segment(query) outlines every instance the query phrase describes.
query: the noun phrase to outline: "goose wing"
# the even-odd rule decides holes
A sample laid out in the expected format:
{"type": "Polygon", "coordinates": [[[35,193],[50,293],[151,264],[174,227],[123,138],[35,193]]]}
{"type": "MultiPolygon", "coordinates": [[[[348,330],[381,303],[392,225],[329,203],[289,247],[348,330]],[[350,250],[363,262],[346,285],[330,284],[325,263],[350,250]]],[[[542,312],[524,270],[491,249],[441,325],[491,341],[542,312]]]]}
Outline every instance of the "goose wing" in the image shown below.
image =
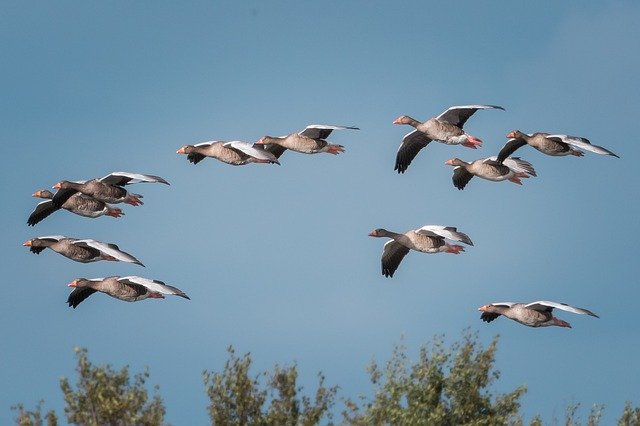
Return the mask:
{"type": "MultiPolygon", "coordinates": [[[[65,188],[67,189],[62,189],[58,190],[51,200],[53,205],[57,209],[61,208],[62,205],[72,196],[78,192],[77,190],[69,188],[65,188]]],[[[84,183],[87,181],[77,181],[74,183],[84,183]]]]}
{"type": "Polygon", "coordinates": [[[414,231],[417,233],[430,236],[434,236],[441,237],[460,242],[473,246],[473,243],[466,233],[458,232],[456,227],[452,227],[436,225],[426,225],[414,231]]]}
{"type": "Polygon", "coordinates": [[[60,209],[60,207],[55,207],[52,200],[46,200],[37,204],[35,208],[31,213],[28,218],[27,223],[29,226],[33,226],[41,221],[47,217],[54,212],[60,209]]]}
{"type": "Polygon", "coordinates": [[[263,145],[259,144],[251,144],[246,142],[238,141],[231,141],[223,144],[223,146],[238,152],[260,160],[264,160],[268,161],[272,163],[280,164],[277,158],[274,154],[263,148],[263,145]]]}
{"type": "Polygon", "coordinates": [[[593,316],[599,318],[599,316],[592,312],[586,309],[574,307],[564,303],[560,303],[551,301],[537,301],[525,305],[525,307],[539,311],[544,311],[551,312],[554,308],[559,309],[573,313],[577,314],[588,315],[593,316]]]}
{"type": "Polygon", "coordinates": [[[481,109],[497,109],[504,110],[503,107],[492,105],[466,105],[464,106],[452,106],[438,116],[437,119],[454,125],[462,129],[467,120],[477,111],[481,109]]]}
{"type": "Polygon", "coordinates": [[[425,134],[417,130],[414,130],[404,136],[401,144],[397,152],[395,166],[394,170],[397,170],[398,173],[404,173],[413,160],[421,149],[425,147],[433,140],[429,138],[425,134]]]}
{"type": "Polygon", "coordinates": [[[82,288],[77,288],[72,291],[68,297],[67,302],[69,306],[75,309],[79,304],[90,296],[98,290],[88,287],[84,287],[82,288]]]}
{"type": "Polygon", "coordinates": [[[500,151],[497,157],[496,162],[501,163],[514,152],[521,147],[525,146],[527,144],[525,140],[520,138],[511,138],[507,142],[500,151]]]}
{"type": "Polygon", "coordinates": [[[308,126],[303,130],[299,132],[299,135],[305,136],[314,139],[325,139],[335,130],[344,130],[348,129],[353,130],[359,130],[359,128],[351,126],[343,126],[329,125],[317,124],[313,124],[308,126]]]}
{"type": "Polygon", "coordinates": [[[114,244],[106,243],[90,239],[85,239],[81,240],[73,241],[73,244],[85,247],[89,247],[93,248],[97,250],[120,261],[131,263],[134,263],[139,265],[144,266],[138,259],[128,253],[120,250],[118,246],[114,244]]]}
{"type": "Polygon", "coordinates": [[[554,135],[549,135],[545,137],[556,141],[560,141],[580,149],[602,155],[610,155],[619,158],[619,156],[611,151],[607,149],[597,145],[592,144],[587,138],[585,138],[567,135],[561,135],[558,134],[554,135]]]}
{"type": "Polygon", "coordinates": [[[112,185],[121,186],[131,184],[144,182],[149,183],[161,183],[169,185],[169,183],[161,177],[152,175],[141,174],[125,172],[112,172],[112,173],[100,179],[101,182],[112,185]]]}
{"type": "Polygon", "coordinates": [[[409,251],[410,249],[394,240],[391,240],[385,243],[381,260],[382,274],[387,277],[392,277],[403,259],[409,251]]]}
{"type": "Polygon", "coordinates": [[[463,190],[468,183],[473,177],[474,175],[466,170],[465,168],[460,166],[456,166],[453,171],[452,181],[454,186],[460,190],[463,190]]]}
{"type": "Polygon", "coordinates": [[[190,299],[186,294],[179,289],[175,287],[168,285],[161,281],[149,279],[137,276],[126,276],[118,278],[118,281],[124,284],[140,285],[152,291],[164,294],[172,295],[176,295],[188,299],[190,299]]]}

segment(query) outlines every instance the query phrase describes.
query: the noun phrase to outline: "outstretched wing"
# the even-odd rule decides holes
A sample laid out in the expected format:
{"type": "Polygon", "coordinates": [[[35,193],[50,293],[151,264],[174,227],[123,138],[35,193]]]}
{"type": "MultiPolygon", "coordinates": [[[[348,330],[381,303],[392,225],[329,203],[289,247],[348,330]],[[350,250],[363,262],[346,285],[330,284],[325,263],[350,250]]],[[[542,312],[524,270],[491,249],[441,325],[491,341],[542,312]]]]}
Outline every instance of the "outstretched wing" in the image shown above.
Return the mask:
{"type": "Polygon", "coordinates": [[[394,274],[399,265],[410,249],[395,241],[395,240],[391,240],[385,243],[381,260],[382,274],[387,277],[393,277],[394,274]]]}
{"type": "Polygon", "coordinates": [[[404,136],[403,140],[397,152],[395,166],[394,170],[397,170],[398,173],[404,173],[413,160],[421,149],[427,146],[431,140],[423,133],[417,130],[414,130],[404,136]]]}
{"type": "Polygon", "coordinates": [[[563,142],[570,145],[580,149],[602,155],[610,155],[619,158],[619,156],[611,151],[603,147],[596,145],[592,144],[589,140],[585,138],[567,135],[557,135],[548,135],[547,138],[550,139],[563,142]]]}
{"type": "Polygon", "coordinates": [[[461,232],[458,232],[456,227],[451,227],[436,225],[425,225],[414,232],[424,235],[432,236],[441,237],[460,242],[473,246],[473,243],[467,235],[461,232]]]}
{"type": "Polygon", "coordinates": [[[112,185],[121,186],[137,183],[161,183],[169,185],[167,181],[162,178],[158,176],[141,174],[125,172],[112,172],[112,173],[100,179],[101,182],[112,185]]]}
{"type": "Polygon", "coordinates": [[[468,183],[473,177],[474,175],[466,170],[464,167],[458,166],[454,168],[452,179],[454,186],[460,190],[463,190],[468,183]]]}
{"type": "Polygon", "coordinates": [[[560,303],[551,301],[537,301],[525,305],[525,307],[536,310],[540,311],[544,311],[551,312],[554,308],[559,309],[573,313],[577,314],[588,315],[593,316],[599,318],[599,316],[592,312],[586,309],[574,307],[564,303],[560,303]]]}
{"type": "Polygon", "coordinates": [[[60,209],[60,207],[55,207],[52,200],[46,200],[39,203],[31,213],[27,221],[28,226],[33,226],[41,221],[47,217],[54,212],[60,209]]]}
{"type": "Polygon", "coordinates": [[[504,110],[503,107],[492,105],[467,105],[463,106],[452,106],[437,117],[440,121],[444,121],[454,125],[462,129],[467,120],[477,111],[481,109],[497,109],[504,110]]]}
{"type": "Polygon", "coordinates": [[[77,288],[72,291],[69,296],[67,302],[69,306],[75,309],[80,303],[97,291],[95,289],[88,287],[84,287],[82,288],[77,288]]]}
{"type": "Polygon", "coordinates": [[[137,276],[127,276],[125,277],[120,277],[117,281],[127,284],[140,285],[152,291],[164,294],[172,295],[176,295],[188,299],[190,299],[186,294],[179,289],[175,287],[168,285],[161,281],[157,280],[153,280],[137,276]]]}
{"type": "Polygon", "coordinates": [[[513,138],[507,141],[507,142],[500,151],[497,157],[496,162],[501,163],[514,152],[521,147],[525,146],[528,143],[523,139],[517,138],[513,138]]]}
{"type": "Polygon", "coordinates": [[[335,130],[344,130],[348,129],[353,130],[359,130],[359,128],[351,126],[322,125],[318,124],[313,124],[308,126],[298,134],[314,139],[325,139],[335,130]]]}
{"type": "Polygon", "coordinates": [[[276,156],[272,153],[267,150],[260,144],[251,144],[246,142],[238,141],[231,141],[223,144],[223,146],[238,152],[260,160],[264,160],[273,163],[280,164],[276,156]]]}
{"type": "MultiPolygon", "coordinates": [[[[65,188],[67,189],[62,189],[58,190],[51,200],[53,205],[57,209],[61,208],[62,205],[72,196],[78,192],[77,190],[69,188],[65,188]]],[[[77,182],[80,183],[82,182],[77,182]]]]}
{"type": "Polygon", "coordinates": [[[144,266],[138,259],[126,252],[120,250],[118,246],[114,244],[105,243],[98,241],[90,239],[85,239],[83,240],[77,240],[72,244],[76,245],[93,248],[97,250],[120,261],[131,263],[134,263],[139,265],[144,266]]]}

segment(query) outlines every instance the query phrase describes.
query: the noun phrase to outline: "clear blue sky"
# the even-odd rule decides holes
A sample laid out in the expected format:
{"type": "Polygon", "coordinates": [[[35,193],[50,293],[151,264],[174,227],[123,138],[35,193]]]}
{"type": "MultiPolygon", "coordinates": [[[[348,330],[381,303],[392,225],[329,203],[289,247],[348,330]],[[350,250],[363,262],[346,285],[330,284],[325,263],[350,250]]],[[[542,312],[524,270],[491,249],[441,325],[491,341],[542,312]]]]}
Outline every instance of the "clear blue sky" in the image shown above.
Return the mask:
{"type": "Polygon", "coordinates": [[[150,384],[158,384],[167,407],[167,420],[175,424],[207,424],[202,369],[222,369],[228,344],[253,355],[256,371],[297,361],[302,385],[311,390],[320,370],[344,397],[371,392],[365,368],[371,360],[385,361],[402,335],[411,355],[436,333],[456,341],[465,327],[477,330],[483,343],[500,333],[497,367],[502,373],[499,392],[527,384],[524,414],[561,417],[568,403],[605,403],[607,424],[619,415],[625,400],[637,398],[640,369],[637,303],[640,292],[635,246],[639,238],[638,157],[640,3],[629,1],[542,2],[188,2],[4,2],[0,15],[2,162],[4,238],[0,244],[3,280],[0,362],[0,424],[13,419],[9,406],[21,401],[31,408],[40,399],[63,415],[59,377],[75,377],[74,346],[87,347],[91,361],[151,370],[150,384]],[[578,134],[621,155],[620,159],[587,153],[584,158],[551,158],[525,146],[517,153],[534,165],[539,175],[520,186],[474,179],[464,191],[454,189],[446,160],[455,156],[468,160],[496,154],[510,129],[578,134]],[[139,185],[132,190],[145,195],[143,207],[124,206],[126,217],[90,220],[60,211],[31,229],[24,223],[37,201],[30,194],[64,179],[99,177],[116,170],[158,174],[172,185],[139,185]],[[310,123],[357,125],[362,131],[333,133],[331,140],[347,147],[341,156],[284,153],[282,164],[233,167],[208,159],[194,167],[174,151],[182,145],[213,139],[254,141],[265,134],[278,135],[300,130],[310,123]],[[466,129],[486,142],[481,150],[435,144],[422,151],[404,176],[393,172],[395,153],[406,128],[391,124],[402,113],[424,120],[455,104],[501,104],[507,111],[481,111],[469,120],[466,129]],[[377,226],[402,231],[428,224],[452,225],[469,234],[476,244],[460,256],[409,254],[392,280],[379,275],[383,240],[366,237],[377,226]],[[187,292],[193,300],[171,298],[129,304],[96,294],[73,311],[64,304],[73,278],[134,274],[163,280],[187,292]],[[594,310],[602,319],[560,313],[574,328],[529,329],[502,318],[490,324],[481,323],[477,306],[493,301],[532,301],[544,298],[594,310]],[[47,250],[37,257],[20,245],[27,239],[52,233],[116,243],[143,261],[147,267],[110,262],[78,264],[47,250]]]}

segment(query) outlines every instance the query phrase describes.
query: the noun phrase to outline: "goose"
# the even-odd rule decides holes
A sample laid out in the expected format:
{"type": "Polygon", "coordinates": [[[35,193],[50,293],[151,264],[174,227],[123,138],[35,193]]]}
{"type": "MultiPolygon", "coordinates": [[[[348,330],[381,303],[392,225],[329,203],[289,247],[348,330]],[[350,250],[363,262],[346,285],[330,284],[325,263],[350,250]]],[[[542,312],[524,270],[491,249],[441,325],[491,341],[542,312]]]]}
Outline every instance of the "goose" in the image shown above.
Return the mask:
{"type": "MultiPolygon", "coordinates": [[[[76,192],[72,191],[73,194],[59,207],[55,207],[52,201],[54,195],[50,190],[37,190],[32,196],[47,199],[39,203],[31,213],[27,221],[28,226],[33,226],[61,208],[81,216],[95,218],[104,215],[118,218],[125,214],[122,210],[111,206],[103,202],[76,192]]],[[[65,192],[70,190],[61,190],[65,192]]]]}
{"type": "Polygon", "coordinates": [[[79,192],[104,202],[109,203],[120,203],[122,202],[136,206],[144,204],[140,199],[142,195],[130,193],[123,186],[130,184],[144,182],[170,184],[165,180],[159,176],[122,172],[114,172],[100,179],[93,179],[86,181],[70,181],[62,180],[52,187],[59,190],[55,195],[52,200],[54,207],[60,207],[73,194],[79,192]],[[59,191],[64,189],[69,191],[59,191]]]}
{"type": "Polygon", "coordinates": [[[464,247],[460,245],[445,243],[445,239],[461,242],[473,247],[473,242],[466,234],[457,231],[457,228],[437,225],[426,225],[418,229],[408,231],[402,234],[389,231],[382,228],[376,229],[367,235],[374,237],[382,237],[391,238],[391,240],[385,243],[381,260],[382,270],[382,275],[389,277],[393,277],[394,273],[403,259],[407,254],[409,250],[413,250],[425,253],[438,253],[443,252],[457,254],[464,251],[464,247]]]}
{"type": "Polygon", "coordinates": [[[560,134],[553,134],[538,132],[531,134],[526,134],[518,130],[514,130],[507,134],[507,138],[510,138],[501,150],[497,157],[499,161],[506,158],[518,149],[528,144],[543,153],[552,156],[560,156],[573,155],[581,158],[584,154],[580,149],[602,155],[609,155],[619,158],[618,155],[607,149],[593,144],[586,138],[560,134]]]}
{"type": "Polygon", "coordinates": [[[286,149],[307,154],[314,154],[324,152],[335,155],[344,152],[344,147],[340,145],[328,143],[325,139],[335,130],[359,130],[359,128],[351,126],[341,126],[314,124],[307,126],[304,130],[281,137],[264,136],[255,143],[259,145],[264,145],[266,150],[270,152],[278,159],[286,149]]]}
{"type": "Polygon", "coordinates": [[[77,239],[59,235],[57,236],[45,236],[33,238],[23,243],[23,246],[30,247],[30,251],[35,254],[40,254],[44,249],[48,248],[72,260],[83,263],[93,262],[103,260],[133,263],[144,266],[140,261],[131,255],[119,249],[117,245],[98,241],[90,239],[77,239]]]}
{"type": "Polygon", "coordinates": [[[164,295],[174,295],[190,299],[186,294],[177,288],[166,284],[161,281],[144,278],[137,276],[110,276],[112,277],[90,279],[82,278],[77,278],[67,285],[75,289],[70,293],[67,302],[69,306],[75,308],[83,301],[94,293],[98,291],[106,294],[117,299],[129,302],[133,302],[150,298],[164,298],[164,295]]]}
{"type": "Polygon", "coordinates": [[[571,328],[570,324],[553,316],[552,312],[554,308],[570,312],[577,314],[594,316],[599,319],[599,316],[588,310],[581,308],[577,308],[566,304],[549,301],[536,301],[529,304],[509,302],[505,302],[493,303],[481,306],[478,310],[483,312],[480,319],[488,323],[492,321],[501,315],[527,326],[532,327],[538,327],[555,326],[571,328]]]}
{"type": "Polygon", "coordinates": [[[265,150],[263,146],[240,141],[232,141],[228,142],[222,141],[210,141],[192,145],[186,145],[177,150],[176,153],[181,154],[186,154],[188,160],[195,165],[206,157],[214,158],[225,163],[237,166],[252,163],[271,163],[280,164],[276,156],[270,152],[265,150]]]}
{"type": "Polygon", "coordinates": [[[401,124],[413,126],[415,130],[405,135],[399,148],[396,157],[395,170],[399,173],[404,173],[420,150],[425,147],[433,140],[450,145],[459,144],[474,149],[482,145],[481,140],[466,133],[463,129],[464,123],[477,111],[483,109],[495,109],[504,110],[503,107],[492,105],[467,105],[463,106],[452,106],[438,116],[424,122],[420,122],[407,115],[399,116],[392,124],[401,124]]]}
{"type": "Polygon", "coordinates": [[[537,176],[533,166],[528,162],[517,157],[507,158],[502,162],[498,162],[496,156],[487,158],[481,159],[468,163],[457,158],[450,159],[445,162],[446,165],[455,166],[452,179],[454,186],[462,191],[474,175],[484,179],[498,182],[508,180],[517,184],[522,185],[521,179],[533,176],[537,176]]]}

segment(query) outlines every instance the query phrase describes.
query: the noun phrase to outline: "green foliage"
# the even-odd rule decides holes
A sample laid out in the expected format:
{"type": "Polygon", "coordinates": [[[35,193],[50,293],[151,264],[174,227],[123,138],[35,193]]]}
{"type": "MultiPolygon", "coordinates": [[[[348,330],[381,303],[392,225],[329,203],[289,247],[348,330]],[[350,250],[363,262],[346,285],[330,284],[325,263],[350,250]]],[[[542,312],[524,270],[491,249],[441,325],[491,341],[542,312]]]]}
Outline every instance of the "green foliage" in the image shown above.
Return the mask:
{"type": "Polygon", "coordinates": [[[441,338],[435,338],[430,349],[426,347],[421,348],[418,359],[414,364],[410,362],[403,346],[396,346],[391,359],[382,370],[374,361],[369,368],[370,378],[376,389],[372,401],[362,398],[363,408],[350,399],[346,400],[347,409],[342,413],[346,422],[353,425],[494,425],[520,423],[519,411],[520,405],[519,399],[527,390],[522,386],[507,394],[494,397],[487,390],[500,374],[493,369],[497,338],[485,350],[477,345],[477,336],[467,333],[461,341],[446,349],[441,338]]]}
{"type": "Polygon", "coordinates": [[[285,367],[276,366],[271,373],[263,372],[254,377],[250,377],[251,357],[248,353],[241,358],[237,357],[233,347],[228,347],[229,358],[226,362],[222,373],[204,371],[203,376],[206,392],[210,401],[208,409],[212,424],[217,425],[247,424],[258,425],[280,425],[289,426],[318,424],[325,416],[331,422],[331,410],[338,387],[324,387],[324,376],[319,373],[319,383],[313,400],[307,396],[298,397],[302,390],[297,384],[297,366],[285,367]],[[260,378],[266,378],[266,386],[262,387],[260,378]]]}
{"type": "Polygon", "coordinates": [[[153,399],[149,400],[145,384],[149,375],[147,371],[135,375],[131,384],[127,366],[118,371],[114,371],[110,365],[102,366],[94,366],[88,359],[86,349],[75,349],[78,360],[77,368],[78,376],[75,391],[67,378],[61,378],[60,385],[66,405],[64,411],[69,423],[81,425],[109,425],[113,426],[142,425],[148,426],[163,424],[165,409],[156,386],[153,399]]]}
{"type": "MultiPolygon", "coordinates": [[[[17,411],[18,415],[15,420],[17,425],[22,426],[43,426],[45,425],[42,414],[42,407],[43,401],[40,401],[33,411],[27,410],[22,403],[20,403],[12,407],[12,410],[17,411]]],[[[43,416],[47,426],[57,426],[57,417],[54,411],[50,410],[43,416]]]]}

